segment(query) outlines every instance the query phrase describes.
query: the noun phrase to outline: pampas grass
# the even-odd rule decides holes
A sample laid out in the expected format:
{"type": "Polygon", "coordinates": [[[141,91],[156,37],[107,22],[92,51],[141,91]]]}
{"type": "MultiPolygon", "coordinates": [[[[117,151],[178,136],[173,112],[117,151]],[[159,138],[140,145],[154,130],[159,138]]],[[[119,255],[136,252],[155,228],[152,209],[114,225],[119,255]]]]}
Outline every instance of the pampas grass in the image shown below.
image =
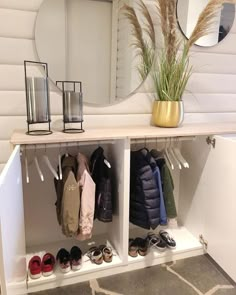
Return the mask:
{"type": "Polygon", "coordinates": [[[187,42],[187,50],[188,50],[195,44],[197,40],[204,36],[205,36],[210,33],[211,33],[210,28],[213,23],[216,16],[219,11],[224,3],[229,3],[236,4],[236,0],[209,0],[209,1],[205,8],[202,12],[199,17],[196,25],[188,41],[187,42]]]}
{"type": "Polygon", "coordinates": [[[164,41],[163,48],[153,54],[153,49],[155,46],[155,32],[152,20],[148,11],[144,3],[141,0],[139,7],[141,13],[144,17],[145,21],[144,27],[142,27],[133,8],[127,5],[124,6],[125,14],[133,27],[133,34],[136,40],[134,44],[139,51],[142,58],[142,63],[139,70],[142,77],[146,77],[150,70],[153,83],[154,90],[156,94],[156,99],[166,101],[164,100],[177,101],[182,100],[182,97],[192,72],[192,67],[189,62],[189,50],[196,42],[200,38],[210,33],[211,26],[214,22],[214,19],[224,3],[229,3],[236,4],[236,0],[210,0],[200,15],[196,25],[190,37],[187,41],[183,38],[179,38],[178,24],[176,18],[176,4],[177,0],[156,0],[156,10],[159,18],[162,35],[164,41]],[[151,44],[145,41],[143,32],[147,33],[151,41],[151,44]]]}
{"type": "Polygon", "coordinates": [[[142,0],[139,3],[139,11],[144,21],[142,26],[134,8],[126,4],[125,3],[122,9],[124,14],[129,21],[132,27],[132,32],[134,39],[132,45],[137,49],[137,54],[140,58],[140,62],[137,68],[141,79],[144,81],[150,72],[154,61],[155,51],[155,31],[153,22],[149,12],[142,0]],[[146,36],[149,38],[147,40],[146,36]],[[145,37],[144,31],[146,35],[145,37]]]}
{"type": "Polygon", "coordinates": [[[163,101],[177,101],[181,100],[188,81],[191,75],[192,68],[189,63],[188,53],[186,43],[182,51],[180,51],[181,41],[178,37],[178,29],[176,17],[176,0],[157,0],[157,11],[160,21],[162,30],[162,34],[164,38],[164,46],[156,58],[156,62],[151,73],[152,78],[155,91],[156,95],[156,99],[163,101]]]}
{"type": "Polygon", "coordinates": [[[157,12],[160,19],[162,34],[164,37],[164,47],[156,58],[156,62],[151,73],[155,92],[156,94],[156,99],[165,101],[166,100],[177,101],[181,100],[187,84],[192,73],[192,67],[189,62],[189,50],[198,39],[210,33],[210,28],[213,23],[216,16],[224,3],[232,3],[236,4],[236,0],[210,0],[200,15],[196,25],[190,37],[187,41],[182,38],[180,39],[177,32],[178,28],[176,17],[176,0],[157,0],[157,12]]]}

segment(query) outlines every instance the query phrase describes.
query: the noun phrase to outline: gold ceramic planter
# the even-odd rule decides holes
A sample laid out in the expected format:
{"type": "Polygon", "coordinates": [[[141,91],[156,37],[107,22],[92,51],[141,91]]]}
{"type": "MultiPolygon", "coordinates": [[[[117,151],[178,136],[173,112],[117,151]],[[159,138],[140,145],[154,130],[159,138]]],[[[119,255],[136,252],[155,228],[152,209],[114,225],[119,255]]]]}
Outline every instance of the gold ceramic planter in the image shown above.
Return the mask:
{"type": "Polygon", "coordinates": [[[164,127],[177,127],[183,122],[184,114],[184,110],[183,101],[155,101],[153,106],[152,121],[155,126],[164,127]]]}

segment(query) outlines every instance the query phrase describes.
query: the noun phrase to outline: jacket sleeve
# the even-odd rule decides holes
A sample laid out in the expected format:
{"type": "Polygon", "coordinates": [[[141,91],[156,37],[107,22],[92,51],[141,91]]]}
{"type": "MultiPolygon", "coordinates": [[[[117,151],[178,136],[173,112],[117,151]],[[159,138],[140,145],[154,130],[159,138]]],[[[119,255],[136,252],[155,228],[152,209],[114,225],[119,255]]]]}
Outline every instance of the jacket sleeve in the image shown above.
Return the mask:
{"type": "Polygon", "coordinates": [[[79,221],[79,233],[77,237],[79,240],[83,240],[91,238],[93,225],[94,216],[95,200],[95,184],[92,178],[86,169],[84,172],[81,177],[79,184],[82,187],[81,200],[80,216],[79,221]]]}

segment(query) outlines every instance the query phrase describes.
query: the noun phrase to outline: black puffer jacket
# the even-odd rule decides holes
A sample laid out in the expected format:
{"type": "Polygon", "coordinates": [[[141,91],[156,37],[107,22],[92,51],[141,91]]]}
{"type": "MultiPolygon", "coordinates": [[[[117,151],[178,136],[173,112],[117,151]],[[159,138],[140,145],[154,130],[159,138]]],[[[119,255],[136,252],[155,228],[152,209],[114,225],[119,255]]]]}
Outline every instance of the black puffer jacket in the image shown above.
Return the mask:
{"type": "Polygon", "coordinates": [[[104,162],[106,159],[104,155],[104,150],[99,146],[93,153],[90,159],[90,169],[92,177],[96,185],[95,202],[95,212],[94,217],[103,222],[112,222],[112,196],[111,173],[110,169],[104,162]]]}
{"type": "Polygon", "coordinates": [[[130,177],[131,181],[130,186],[130,222],[143,228],[148,229],[155,229],[159,225],[160,215],[160,196],[155,177],[154,178],[153,171],[156,167],[155,160],[151,156],[147,149],[142,149],[142,150],[131,152],[131,173],[130,177]]]}

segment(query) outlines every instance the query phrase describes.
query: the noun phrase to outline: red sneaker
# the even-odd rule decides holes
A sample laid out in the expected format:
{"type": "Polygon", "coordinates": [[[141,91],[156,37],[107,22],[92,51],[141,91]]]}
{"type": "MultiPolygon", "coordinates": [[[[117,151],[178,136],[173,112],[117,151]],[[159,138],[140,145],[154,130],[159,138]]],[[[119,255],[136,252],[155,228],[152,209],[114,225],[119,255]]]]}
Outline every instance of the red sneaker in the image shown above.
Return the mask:
{"type": "Polygon", "coordinates": [[[53,255],[49,253],[47,253],[43,256],[42,263],[42,270],[43,276],[49,276],[53,274],[53,271],[55,263],[55,259],[53,255]]]}
{"type": "Polygon", "coordinates": [[[29,269],[29,274],[32,279],[36,279],[40,278],[42,274],[41,271],[41,258],[38,256],[34,256],[30,259],[28,267],[29,269]]]}

